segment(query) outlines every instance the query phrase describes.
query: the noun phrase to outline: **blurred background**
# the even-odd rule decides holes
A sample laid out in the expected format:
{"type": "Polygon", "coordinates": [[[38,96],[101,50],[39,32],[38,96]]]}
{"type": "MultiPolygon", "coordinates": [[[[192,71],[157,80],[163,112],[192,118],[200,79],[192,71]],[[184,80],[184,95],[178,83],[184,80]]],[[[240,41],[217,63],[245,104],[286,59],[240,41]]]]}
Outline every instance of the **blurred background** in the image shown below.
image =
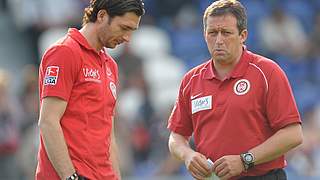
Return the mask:
{"type": "MultiPolygon", "coordinates": [[[[123,179],[192,179],[186,170],[184,163],[178,162],[168,154],[167,141],[169,133],[166,128],[167,120],[173,106],[183,74],[191,68],[209,59],[209,55],[202,33],[202,15],[205,9],[212,1],[206,0],[145,0],[146,14],[142,19],[141,27],[134,34],[131,42],[120,46],[110,52],[119,65],[120,75],[120,83],[116,121],[116,132],[120,153],[121,168],[123,179]]],[[[83,10],[88,4],[88,0],[0,0],[0,180],[34,180],[38,142],[38,129],[37,124],[39,108],[37,87],[38,79],[38,68],[42,54],[50,45],[67,32],[68,27],[76,27],[80,28],[83,10]]],[[[286,170],[290,179],[320,179],[320,12],[320,0],[245,0],[241,1],[247,9],[249,37],[246,43],[249,50],[266,56],[276,61],[285,71],[291,83],[303,122],[304,138],[304,144],[293,151],[287,154],[288,166],[286,170]]]]}

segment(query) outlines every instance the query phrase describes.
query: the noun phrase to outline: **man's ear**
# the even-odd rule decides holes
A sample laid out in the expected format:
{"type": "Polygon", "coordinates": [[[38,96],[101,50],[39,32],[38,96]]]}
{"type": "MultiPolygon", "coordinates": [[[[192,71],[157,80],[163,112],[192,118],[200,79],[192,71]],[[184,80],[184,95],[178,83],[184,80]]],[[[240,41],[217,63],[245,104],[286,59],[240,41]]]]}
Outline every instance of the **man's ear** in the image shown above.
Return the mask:
{"type": "Polygon", "coordinates": [[[107,19],[108,21],[109,17],[109,16],[106,10],[102,9],[103,10],[99,10],[97,14],[97,22],[101,23],[102,22],[107,19]]]}
{"type": "Polygon", "coordinates": [[[240,34],[241,42],[243,45],[246,40],[248,36],[248,32],[247,29],[244,29],[240,34]]]}

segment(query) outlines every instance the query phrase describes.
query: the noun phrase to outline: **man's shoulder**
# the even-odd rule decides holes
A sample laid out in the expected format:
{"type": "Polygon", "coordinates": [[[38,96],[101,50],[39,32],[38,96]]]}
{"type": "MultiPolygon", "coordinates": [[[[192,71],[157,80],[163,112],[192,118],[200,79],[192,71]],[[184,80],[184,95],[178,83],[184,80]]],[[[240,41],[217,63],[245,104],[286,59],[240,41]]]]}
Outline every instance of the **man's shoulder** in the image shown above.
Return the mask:
{"type": "Polygon", "coordinates": [[[188,80],[194,77],[194,76],[198,76],[202,74],[203,73],[205,72],[203,71],[207,69],[207,66],[210,61],[210,60],[207,61],[201,64],[194,67],[188,71],[187,72],[184,77],[185,81],[187,78],[188,80]]]}
{"type": "Polygon", "coordinates": [[[81,49],[79,44],[75,40],[68,36],[65,36],[61,38],[54,43],[45,51],[44,55],[43,59],[44,58],[49,55],[55,53],[53,54],[57,54],[64,55],[69,54],[73,56],[75,56],[80,53],[79,52],[81,49]]]}
{"type": "Polygon", "coordinates": [[[278,64],[273,60],[265,56],[258,54],[257,54],[250,52],[250,56],[252,56],[250,64],[254,66],[256,66],[262,70],[265,71],[271,71],[276,68],[280,68],[278,64]]]}
{"type": "Polygon", "coordinates": [[[182,80],[182,86],[186,86],[192,82],[190,81],[198,80],[202,78],[203,76],[203,74],[207,68],[207,67],[210,62],[210,60],[207,61],[199,65],[194,67],[188,71],[187,72],[184,76],[182,80]]]}

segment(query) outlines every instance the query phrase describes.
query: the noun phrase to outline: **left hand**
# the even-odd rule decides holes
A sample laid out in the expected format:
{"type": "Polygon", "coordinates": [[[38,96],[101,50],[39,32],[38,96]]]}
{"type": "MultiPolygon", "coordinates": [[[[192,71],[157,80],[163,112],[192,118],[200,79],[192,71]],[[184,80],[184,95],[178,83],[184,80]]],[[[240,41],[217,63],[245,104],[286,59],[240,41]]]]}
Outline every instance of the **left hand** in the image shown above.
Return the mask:
{"type": "Polygon", "coordinates": [[[240,155],[227,155],[220,158],[214,162],[213,170],[216,175],[221,179],[219,180],[226,180],[230,178],[238,175],[245,170],[242,162],[241,159],[240,155]]]}

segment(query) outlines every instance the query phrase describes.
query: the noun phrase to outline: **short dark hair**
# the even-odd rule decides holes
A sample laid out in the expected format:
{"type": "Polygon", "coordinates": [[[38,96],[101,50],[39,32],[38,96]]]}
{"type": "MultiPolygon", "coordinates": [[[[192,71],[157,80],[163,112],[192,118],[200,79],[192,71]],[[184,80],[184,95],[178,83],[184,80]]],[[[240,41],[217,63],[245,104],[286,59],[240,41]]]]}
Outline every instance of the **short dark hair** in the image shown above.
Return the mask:
{"type": "Polygon", "coordinates": [[[97,18],[97,15],[100,10],[106,10],[109,16],[112,18],[116,16],[121,16],[128,12],[132,12],[136,14],[138,16],[143,16],[145,12],[144,7],[144,3],[140,0],[91,0],[89,6],[84,10],[84,14],[82,22],[83,24],[81,25],[84,25],[90,22],[95,22],[97,18]]]}
{"type": "Polygon", "coordinates": [[[204,13],[203,20],[204,30],[206,29],[207,25],[207,18],[210,16],[219,16],[227,14],[231,14],[236,17],[237,21],[237,27],[239,31],[239,35],[243,30],[247,29],[247,18],[246,11],[244,7],[239,1],[235,0],[219,0],[214,2],[209,6],[208,6],[204,13]]]}

